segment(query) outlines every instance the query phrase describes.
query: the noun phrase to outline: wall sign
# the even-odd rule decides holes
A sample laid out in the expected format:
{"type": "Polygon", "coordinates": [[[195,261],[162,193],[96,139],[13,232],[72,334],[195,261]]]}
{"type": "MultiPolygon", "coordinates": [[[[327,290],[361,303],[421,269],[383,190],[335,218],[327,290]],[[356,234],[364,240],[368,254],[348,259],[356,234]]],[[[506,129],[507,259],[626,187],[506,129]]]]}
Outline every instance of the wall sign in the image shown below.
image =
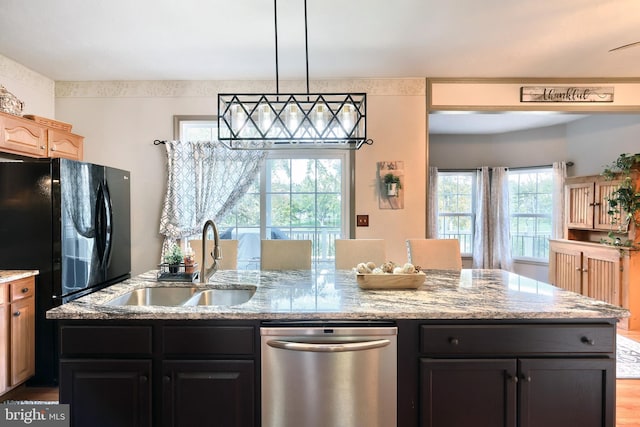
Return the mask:
{"type": "Polygon", "coordinates": [[[593,87],[571,86],[552,87],[540,86],[522,86],[520,92],[520,102],[554,102],[577,103],[600,102],[613,102],[614,87],[593,87]]]}

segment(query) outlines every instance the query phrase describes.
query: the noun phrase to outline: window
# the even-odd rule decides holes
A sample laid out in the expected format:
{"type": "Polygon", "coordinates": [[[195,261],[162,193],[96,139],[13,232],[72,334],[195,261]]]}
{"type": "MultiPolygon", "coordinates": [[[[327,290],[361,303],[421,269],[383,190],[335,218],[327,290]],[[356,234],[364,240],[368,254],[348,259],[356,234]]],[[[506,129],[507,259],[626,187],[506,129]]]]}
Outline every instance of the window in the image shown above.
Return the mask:
{"type": "MultiPolygon", "coordinates": [[[[270,150],[261,171],[260,176],[231,213],[217,222],[221,238],[239,240],[238,269],[260,269],[260,239],[296,239],[311,240],[313,258],[317,266],[324,264],[333,266],[335,254],[335,239],[349,235],[349,192],[350,152],[318,149],[270,150]]],[[[189,118],[175,121],[182,140],[208,140],[217,138],[216,122],[210,119],[189,118]]]]}
{"type": "Polygon", "coordinates": [[[475,219],[475,202],[474,198],[475,178],[475,172],[438,172],[438,237],[445,239],[459,238],[461,249],[461,253],[468,256],[472,254],[473,248],[473,238],[475,219]]]}
{"type": "Polygon", "coordinates": [[[516,259],[527,259],[546,262],[548,260],[549,240],[552,228],[552,168],[532,168],[530,169],[517,169],[509,171],[510,217],[512,257],[516,259]]]}

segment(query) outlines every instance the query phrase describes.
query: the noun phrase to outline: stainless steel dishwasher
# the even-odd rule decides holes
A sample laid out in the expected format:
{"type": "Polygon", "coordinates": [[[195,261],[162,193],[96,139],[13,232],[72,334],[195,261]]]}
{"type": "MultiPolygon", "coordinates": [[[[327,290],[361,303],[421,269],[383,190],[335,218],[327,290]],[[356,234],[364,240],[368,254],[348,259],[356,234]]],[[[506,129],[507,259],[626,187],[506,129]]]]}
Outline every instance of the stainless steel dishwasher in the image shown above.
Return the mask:
{"type": "Polygon", "coordinates": [[[366,326],[359,324],[318,324],[271,326],[261,326],[262,427],[395,427],[397,422],[397,328],[386,322],[381,324],[366,322],[366,326]]]}

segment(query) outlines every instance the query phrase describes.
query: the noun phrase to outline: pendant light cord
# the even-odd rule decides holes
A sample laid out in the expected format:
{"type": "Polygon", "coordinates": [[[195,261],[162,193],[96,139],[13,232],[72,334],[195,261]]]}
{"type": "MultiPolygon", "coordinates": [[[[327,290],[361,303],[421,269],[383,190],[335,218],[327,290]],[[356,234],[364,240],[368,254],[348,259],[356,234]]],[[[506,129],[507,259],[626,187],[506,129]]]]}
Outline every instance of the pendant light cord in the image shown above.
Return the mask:
{"type": "MultiPolygon", "coordinates": [[[[307,0],[304,0],[304,11],[305,45],[306,74],[306,90],[308,95],[310,93],[309,74],[308,44],[308,34],[307,11],[307,0]]],[[[274,16],[275,38],[275,57],[276,79],[276,94],[279,94],[279,78],[278,55],[278,31],[277,8],[277,0],[274,0],[274,16]]]]}
{"type": "Polygon", "coordinates": [[[279,94],[279,84],[278,61],[278,41],[277,18],[277,0],[274,0],[274,14],[275,36],[275,57],[276,79],[276,94],[279,94]]]}
{"type": "Polygon", "coordinates": [[[306,69],[306,84],[307,94],[311,93],[310,92],[309,83],[309,71],[308,48],[308,42],[307,19],[307,0],[304,0],[304,11],[305,33],[305,47],[306,69]]]}

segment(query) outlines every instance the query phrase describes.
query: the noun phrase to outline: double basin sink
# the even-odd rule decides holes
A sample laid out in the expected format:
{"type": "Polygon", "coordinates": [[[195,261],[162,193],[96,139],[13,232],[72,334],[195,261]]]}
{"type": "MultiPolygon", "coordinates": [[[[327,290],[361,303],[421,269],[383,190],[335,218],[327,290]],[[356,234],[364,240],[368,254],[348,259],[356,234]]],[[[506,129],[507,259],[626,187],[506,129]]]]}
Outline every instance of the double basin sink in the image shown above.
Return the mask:
{"type": "Polygon", "coordinates": [[[127,293],[113,299],[105,304],[115,306],[163,306],[167,307],[208,306],[233,306],[242,304],[250,300],[253,296],[256,290],[256,286],[246,285],[234,287],[221,287],[217,288],[205,287],[147,287],[133,290],[127,293]]]}

